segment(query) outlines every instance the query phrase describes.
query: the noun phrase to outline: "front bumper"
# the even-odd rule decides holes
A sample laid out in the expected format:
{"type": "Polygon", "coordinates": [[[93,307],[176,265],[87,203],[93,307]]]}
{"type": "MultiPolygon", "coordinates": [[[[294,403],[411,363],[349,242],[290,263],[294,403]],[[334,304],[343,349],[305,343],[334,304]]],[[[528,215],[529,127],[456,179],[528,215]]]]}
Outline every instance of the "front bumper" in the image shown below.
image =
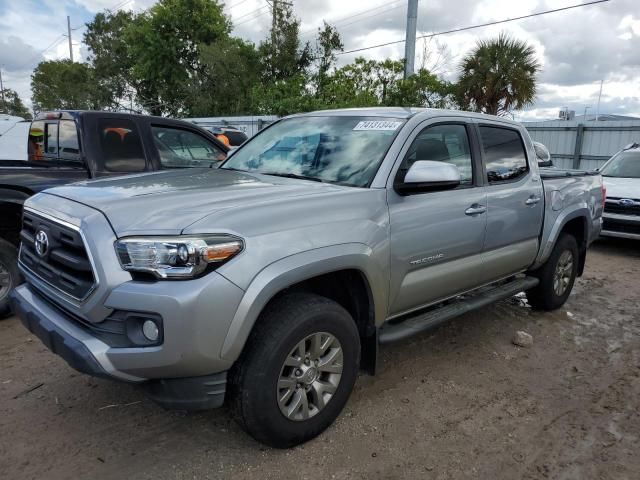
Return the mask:
{"type": "Polygon", "coordinates": [[[601,236],[634,239],[640,240],[640,216],[634,215],[625,215],[609,213],[605,213],[603,216],[603,228],[601,232],[601,236]]]}
{"type": "MultiPolygon", "coordinates": [[[[54,353],[60,356],[73,368],[89,375],[140,384],[152,399],[167,408],[177,408],[187,410],[200,410],[221,406],[224,400],[226,381],[226,371],[230,365],[217,359],[219,351],[200,352],[200,342],[205,341],[211,333],[192,330],[194,321],[174,315],[168,323],[170,338],[165,338],[163,345],[153,347],[115,348],[97,338],[86,328],[39,294],[28,283],[15,288],[11,295],[12,307],[24,325],[54,353]],[[182,335],[175,335],[182,328],[182,335]]],[[[162,302],[155,301],[155,305],[162,309],[162,302]]],[[[216,334],[223,339],[226,331],[216,334]]],[[[117,294],[112,302],[119,303],[117,294]]],[[[154,298],[143,297],[153,303],[154,298]]],[[[173,301],[168,304],[178,307],[173,301]]]]}

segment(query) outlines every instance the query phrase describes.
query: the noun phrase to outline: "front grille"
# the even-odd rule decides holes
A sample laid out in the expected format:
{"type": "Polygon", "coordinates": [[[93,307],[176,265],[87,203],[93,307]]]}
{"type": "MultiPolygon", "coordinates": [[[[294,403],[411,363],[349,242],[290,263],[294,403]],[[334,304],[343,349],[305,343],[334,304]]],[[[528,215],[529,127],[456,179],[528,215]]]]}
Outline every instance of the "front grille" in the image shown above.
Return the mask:
{"type": "Polygon", "coordinates": [[[640,200],[635,200],[635,203],[628,205],[620,204],[621,199],[615,198],[608,198],[605,204],[604,212],[609,213],[624,215],[640,216],[640,200]]]}
{"type": "Polygon", "coordinates": [[[634,234],[640,235],[640,222],[634,223],[627,223],[619,221],[608,219],[604,219],[603,224],[603,230],[606,231],[634,234]]]}
{"type": "Polygon", "coordinates": [[[96,283],[91,264],[82,237],[78,231],[70,227],[25,210],[23,218],[23,229],[20,234],[21,238],[20,261],[25,268],[48,284],[78,300],[83,300],[89,295],[96,283]],[[41,241],[37,242],[38,235],[41,241]],[[36,243],[40,248],[39,252],[36,243]]]}

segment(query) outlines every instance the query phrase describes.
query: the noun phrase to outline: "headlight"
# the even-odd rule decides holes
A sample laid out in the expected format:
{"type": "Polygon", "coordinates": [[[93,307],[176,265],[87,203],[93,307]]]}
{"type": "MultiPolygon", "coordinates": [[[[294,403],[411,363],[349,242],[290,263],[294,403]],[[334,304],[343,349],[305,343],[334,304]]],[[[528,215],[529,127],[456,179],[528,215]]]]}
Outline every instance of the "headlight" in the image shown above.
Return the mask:
{"type": "Polygon", "coordinates": [[[150,273],[161,279],[174,279],[193,278],[212,268],[228,260],[240,252],[244,246],[241,239],[228,235],[205,235],[201,236],[153,237],[130,237],[116,241],[115,245],[116,251],[123,269],[129,271],[150,273]]]}

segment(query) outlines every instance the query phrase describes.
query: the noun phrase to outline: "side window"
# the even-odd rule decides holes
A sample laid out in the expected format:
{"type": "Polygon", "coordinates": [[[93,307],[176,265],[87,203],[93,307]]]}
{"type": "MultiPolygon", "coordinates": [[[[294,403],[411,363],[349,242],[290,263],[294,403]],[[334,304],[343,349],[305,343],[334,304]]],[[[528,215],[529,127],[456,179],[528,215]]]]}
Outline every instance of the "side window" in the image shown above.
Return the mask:
{"type": "Polygon", "coordinates": [[[210,166],[219,162],[225,159],[226,155],[224,151],[203,136],[191,131],[170,127],[151,126],[155,144],[159,154],[161,163],[163,168],[176,168],[210,166]]]}
{"type": "Polygon", "coordinates": [[[102,152],[105,170],[115,172],[140,172],[145,170],[146,164],[144,153],[140,137],[136,127],[132,121],[125,119],[108,119],[100,119],[98,123],[100,144],[100,148],[102,152]]]}
{"type": "Polygon", "coordinates": [[[45,145],[45,121],[33,121],[30,127],[28,138],[28,161],[41,161],[44,159],[45,145]]]}
{"type": "Polygon", "coordinates": [[[61,120],[59,126],[59,153],[60,159],[72,161],[80,161],[80,152],[77,129],[74,120],[61,120]]]}
{"type": "Polygon", "coordinates": [[[465,125],[457,124],[441,124],[425,128],[419,133],[412,143],[404,159],[399,172],[401,182],[404,176],[414,162],[422,160],[439,161],[450,163],[456,166],[460,173],[462,185],[469,186],[473,184],[473,165],[470,150],[470,145],[465,125]]]}
{"type": "Polygon", "coordinates": [[[524,175],[528,172],[528,167],[526,155],[523,142],[520,134],[516,130],[505,128],[481,126],[480,131],[485,157],[487,176],[489,182],[498,182],[514,180],[524,175]]]}

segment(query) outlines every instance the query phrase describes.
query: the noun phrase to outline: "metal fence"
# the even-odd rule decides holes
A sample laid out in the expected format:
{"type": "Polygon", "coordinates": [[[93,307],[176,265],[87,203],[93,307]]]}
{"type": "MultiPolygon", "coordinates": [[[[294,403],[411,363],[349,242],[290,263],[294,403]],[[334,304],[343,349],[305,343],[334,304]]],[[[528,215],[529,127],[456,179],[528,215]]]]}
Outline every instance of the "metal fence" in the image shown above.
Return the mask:
{"type": "Polygon", "coordinates": [[[226,117],[185,118],[184,120],[192,122],[202,127],[214,127],[231,126],[239,129],[245,133],[250,138],[263,128],[279,118],[276,116],[264,115],[262,116],[248,116],[226,117]]]}
{"type": "Polygon", "coordinates": [[[550,151],[554,165],[560,168],[570,168],[592,170],[600,167],[614,154],[628,144],[640,141],[640,120],[636,121],[589,121],[585,122],[569,121],[535,122],[525,122],[524,125],[529,132],[533,140],[543,143],[550,151]]]}

